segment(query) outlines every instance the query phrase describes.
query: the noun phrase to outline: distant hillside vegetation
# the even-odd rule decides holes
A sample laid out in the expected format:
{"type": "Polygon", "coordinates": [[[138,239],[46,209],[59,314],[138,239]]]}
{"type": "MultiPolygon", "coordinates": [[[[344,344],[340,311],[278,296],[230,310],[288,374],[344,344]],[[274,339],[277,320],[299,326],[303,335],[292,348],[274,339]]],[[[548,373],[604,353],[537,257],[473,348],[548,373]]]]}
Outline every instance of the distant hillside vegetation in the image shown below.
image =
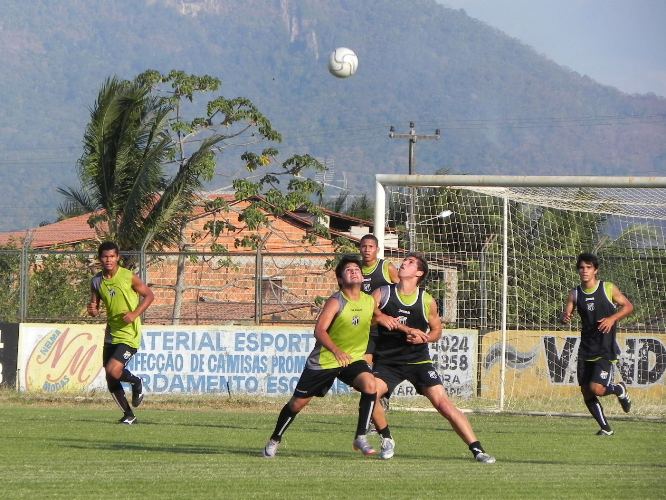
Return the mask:
{"type": "MultiPolygon", "coordinates": [[[[326,182],[358,192],[372,190],[374,172],[407,173],[407,142],[388,139],[388,125],[395,125],[398,132],[406,132],[410,119],[416,122],[417,133],[430,134],[440,127],[443,139],[416,144],[416,171],[425,174],[441,169],[459,173],[634,175],[666,175],[666,99],[653,95],[629,96],[554,63],[524,44],[458,10],[447,9],[431,0],[242,0],[71,0],[63,2],[4,0],[0,34],[0,85],[4,92],[0,105],[0,230],[19,229],[53,219],[60,200],[54,187],[75,183],[75,164],[88,114],[101,84],[111,74],[130,79],[145,69],[178,70],[221,77],[225,96],[243,95],[253,100],[285,136],[280,150],[287,155],[306,151],[325,159],[335,172],[326,182]],[[353,48],[360,57],[359,73],[347,80],[334,79],[326,70],[327,54],[338,45],[353,48]]],[[[244,147],[229,148],[220,160],[220,174],[212,187],[229,186],[244,147]]]]}

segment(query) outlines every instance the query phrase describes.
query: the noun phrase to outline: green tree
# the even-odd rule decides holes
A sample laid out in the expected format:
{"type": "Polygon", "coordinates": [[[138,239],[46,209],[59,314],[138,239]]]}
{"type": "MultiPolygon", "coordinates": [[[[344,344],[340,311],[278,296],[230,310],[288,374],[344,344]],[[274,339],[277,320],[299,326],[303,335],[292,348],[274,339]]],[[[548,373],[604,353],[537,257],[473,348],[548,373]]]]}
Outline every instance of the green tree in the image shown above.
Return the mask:
{"type": "MultiPolygon", "coordinates": [[[[268,120],[248,98],[215,96],[200,109],[199,97],[207,98],[219,89],[220,80],[207,75],[197,76],[178,71],[163,74],[151,70],[141,74],[133,81],[108,80],[101,89],[84,136],[84,151],[79,163],[80,189],[66,188],[58,189],[67,198],[62,213],[92,212],[89,222],[101,239],[115,239],[124,250],[160,249],[171,245],[185,251],[184,230],[195,204],[202,203],[208,211],[222,215],[205,228],[214,237],[224,231],[243,235],[236,239],[237,246],[255,247],[261,243],[256,230],[268,224],[270,215],[278,215],[304,206],[316,216],[321,214],[310,198],[321,189],[319,184],[301,174],[309,169],[324,170],[323,166],[310,155],[295,155],[287,159],[277,168],[258,175],[258,179],[238,178],[233,181],[236,199],[250,201],[239,217],[245,227],[238,228],[223,216],[229,207],[221,198],[212,202],[200,198],[204,182],[211,180],[217,169],[217,158],[230,140],[242,138],[253,144],[280,142],[281,137],[268,120]],[[286,185],[281,185],[281,179],[287,179],[286,185]]],[[[279,152],[274,146],[269,145],[257,151],[246,151],[240,156],[246,171],[252,173],[275,166],[279,152]]],[[[174,314],[177,318],[184,285],[184,255],[178,265],[174,314]]],[[[314,233],[322,234],[327,230],[317,222],[314,233]]],[[[213,250],[224,253],[227,249],[214,245],[213,250]]]]}
{"type": "Polygon", "coordinates": [[[17,321],[19,316],[19,300],[20,270],[21,252],[14,245],[11,244],[0,247],[0,321],[11,322],[17,321]]]}
{"type": "Polygon", "coordinates": [[[32,265],[33,271],[30,276],[29,283],[28,317],[33,320],[46,321],[59,321],[74,320],[86,316],[86,306],[90,293],[90,271],[86,257],[82,255],[72,255],[46,254],[36,261],[33,257],[32,265]]]}

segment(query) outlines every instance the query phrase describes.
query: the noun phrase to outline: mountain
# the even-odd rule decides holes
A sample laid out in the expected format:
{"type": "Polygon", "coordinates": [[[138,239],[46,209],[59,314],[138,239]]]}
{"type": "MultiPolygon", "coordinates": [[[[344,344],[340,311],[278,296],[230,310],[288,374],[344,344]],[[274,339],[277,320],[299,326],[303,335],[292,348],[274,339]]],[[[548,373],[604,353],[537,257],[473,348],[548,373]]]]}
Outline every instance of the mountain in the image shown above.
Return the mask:
{"type": "MultiPolygon", "coordinates": [[[[0,113],[0,230],[21,229],[55,218],[55,209],[61,200],[55,187],[76,184],[76,163],[87,118],[103,80],[112,75],[130,79],[148,68],[165,72],[175,69],[222,78],[222,95],[248,97],[268,116],[285,138],[279,148],[283,156],[308,152],[326,160],[334,172],[324,180],[338,188],[345,186],[353,192],[372,191],[375,173],[407,173],[408,141],[388,138],[388,127],[393,124],[398,132],[406,132],[414,120],[417,134],[431,134],[439,127],[441,140],[416,142],[416,172],[429,174],[441,169],[454,173],[562,175],[666,175],[666,99],[655,95],[628,95],[556,64],[524,44],[458,10],[449,9],[431,0],[244,0],[70,0],[66,2],[4,0],[0,24],[0,86],[3,90],[0,113]],[[353,48],[359,57],[359,71],[350,79],[336,79],[325,70],[329,52],[338,45],[353,48]]],[[[210,188],[226,186],[238,172],[238,158],[245,146],[229,147],[219,161],[219,174],[210,188]]]]}

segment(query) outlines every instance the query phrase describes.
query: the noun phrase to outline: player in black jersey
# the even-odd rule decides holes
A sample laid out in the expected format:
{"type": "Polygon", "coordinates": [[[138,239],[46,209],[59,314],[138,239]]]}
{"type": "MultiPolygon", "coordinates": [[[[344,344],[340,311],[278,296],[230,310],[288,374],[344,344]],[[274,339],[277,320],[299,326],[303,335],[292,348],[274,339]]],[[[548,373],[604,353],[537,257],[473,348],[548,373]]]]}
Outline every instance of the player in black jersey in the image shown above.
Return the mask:
{"type": "MultiPolygon", "coordinates": [[[[398,271],[394,265],[383,259],[378,259],[378,239],[372,234],[367,234],[361,238],[359,245],[359,251],[362,263],[363,285],[362,289],[365,293],[370,294],[379,287],[399,282],[398,271]]],[[[367,352],[365,358],[369,364],[373,364],[373,354],[377,331],[376,325],[372,326],[370,334],[370,339],[367,352]]]]}
{"type": "MultiPolygon", "coordinates": [[[[381,287],[372,293],[378,308],[375,312],[375,317],[379,322],[378,334],[374,356],[375,362],[373,370],[376,380],[377,397],[390,396],[396,386],[405,380],[409,380],[419,393],[427,397],[435,409],[448,420],[456,433],[468,446],[477,461],[484,463],[495,463],[495,458],[486,453],[475,435],[468,418],[448,399],[439,375],[433,366],[427,343],[438,341],[442,334],[442,325],[435,300],[424,290],[418,288],[428,271],[427,263],[421,255],[410,253],[404,260],[399,269],[399,283],[381,287]]],[[[381,459],[390,459],[394,454],[395,445],[381,404],[376,404],[373,413],[376,428],[381,437],[381,459]]]]}
{"type": "Polygon", "coordinates": [[[598,258],[592,253],[583,253],[578,256],[576,265],[580,278],[580,284],[570,292],[562,316],[563,323],[569,323],[575,308],[580,315],[582,326],[577,365],[578,382],[587,408],[600,426],[597,435],[608,436],[614,433],[607,421],[598,397],[616,395],[624,412],[630,412],[631,402],[624,382],[613,384],[613,377],[618,358],[619,350],[616,340],[616,331],[618,321],[630,315],[633,310],[633,305],[613,283],[598,280],[598,258]]]}
{"type": "MultiPolygon", "coordinates": [[[[363,285],[362,289],[365,293],[370,294],[377,288],[390,284],[399,282],[398,271],[394,265],[387,260],[378,258],[379,245],[378,240],[373,234],[366,234],[361,239],[359,243],[359,251],[362,263],[363,285]]],[[[377,325],[372,325],[367,349],[365,358],[369,365],[373,365],[373,356],[377,334],[377,325]]],[[[388,397],[381,398],[381,403],[385,411],[389,411],[389,406],[388,397]]],[[[369,429],[370,433],[377,432],[372,422],[369,429]]]]}

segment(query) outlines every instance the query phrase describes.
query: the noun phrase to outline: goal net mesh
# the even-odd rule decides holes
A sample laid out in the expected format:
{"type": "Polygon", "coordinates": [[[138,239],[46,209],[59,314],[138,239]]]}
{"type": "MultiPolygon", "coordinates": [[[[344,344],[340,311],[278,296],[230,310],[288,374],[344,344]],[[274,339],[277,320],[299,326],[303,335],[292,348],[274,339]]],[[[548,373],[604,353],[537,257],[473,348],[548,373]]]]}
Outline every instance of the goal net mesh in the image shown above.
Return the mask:
{"type": "MultiPolygon", "coordinates": [[[[581,413],[586,411],[578,388],[576,372],[580,325],[577,313],[569,326],[559,321],[569,291],[580,282],[575,265],[579,252],[594,252],[600,260],[599,279],[614,283],[636,307],[632,315],[620,322],[617,337],[621,353],[614,379],[626,381],[633,403],[632,414],[663,416],[666,412],[666,189],[662,188],[556,187],[430,187],[386,186],[385,255],[397,265],[406,250],[422,252],[430,263],[430,275],[425,285],[436,300],[446,327],[441,341],[430,348],[449,395],[466,400],[463,406],[524,412],[581,413]],[[502,352],[506,363],[502,378],[502,352]]],[[[608,415],[623,413],[613,395],[600,399],[608,415]]],[[[403,389],[403,395],[411,395],[410,389],[403,389]]]]}

